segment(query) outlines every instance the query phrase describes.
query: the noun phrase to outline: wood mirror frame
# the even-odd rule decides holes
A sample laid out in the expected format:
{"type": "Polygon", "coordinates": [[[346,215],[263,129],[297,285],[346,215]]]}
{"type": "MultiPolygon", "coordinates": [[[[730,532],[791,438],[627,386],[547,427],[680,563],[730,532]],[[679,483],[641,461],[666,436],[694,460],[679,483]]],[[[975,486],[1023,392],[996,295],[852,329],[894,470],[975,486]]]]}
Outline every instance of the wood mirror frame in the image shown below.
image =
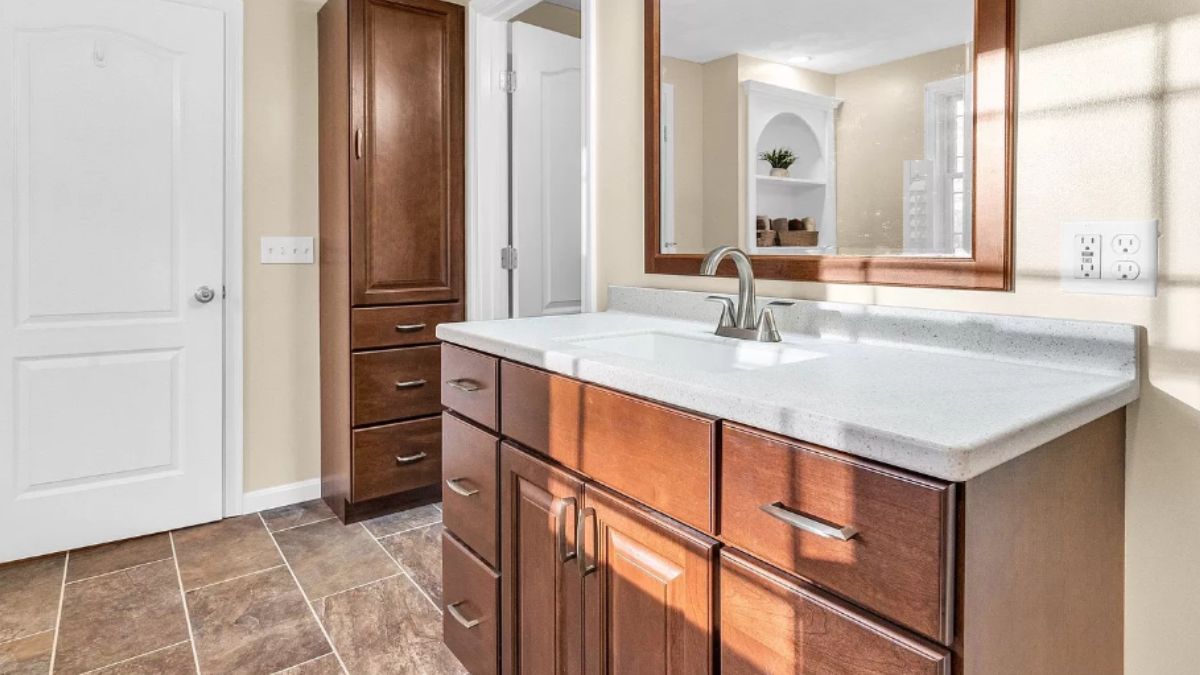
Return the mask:
{"type": "MultiPolygon", "coordinates": [[[[974,72],[973,253],[969,259],[910,256],[751,256],[756,277],[761,279],[990,290],[1011,290],[1012,278],[1012,172],[1014,130],[1015,32],[1014,0],[976,0],[974,72]]],[[[645,270],[647,274],[698,275],[703,254],[665,254],[661,252],[660,207],[661,199],[660,148],[658,140],[661,81],[659,0],[645,0],[645,270]]],[[[722,276],[733,276],[733,264],[726,259],[717,272],[722,276]]]]}

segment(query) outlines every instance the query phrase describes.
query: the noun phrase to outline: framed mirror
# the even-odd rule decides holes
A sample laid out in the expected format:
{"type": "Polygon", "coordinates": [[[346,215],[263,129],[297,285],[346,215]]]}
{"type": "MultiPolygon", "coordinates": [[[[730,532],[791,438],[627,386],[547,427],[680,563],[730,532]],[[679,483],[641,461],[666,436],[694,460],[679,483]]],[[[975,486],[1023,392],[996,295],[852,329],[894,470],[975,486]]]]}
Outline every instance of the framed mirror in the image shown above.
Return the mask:
{"type": "MultiPolygon", "coordinates": [[[[722,245],[738,246],[750,254],[757,278],[767,279],[999,290],[1011,288],[1011,197],[1015,71],[1013,0],[867,0],[834,4],[805,0],[645,0],[645,269],[652,274],[697,275],[705,252],[722,245]]],[[[719,274],[732,275],[732,265],[726,261],[719,274]]]]}

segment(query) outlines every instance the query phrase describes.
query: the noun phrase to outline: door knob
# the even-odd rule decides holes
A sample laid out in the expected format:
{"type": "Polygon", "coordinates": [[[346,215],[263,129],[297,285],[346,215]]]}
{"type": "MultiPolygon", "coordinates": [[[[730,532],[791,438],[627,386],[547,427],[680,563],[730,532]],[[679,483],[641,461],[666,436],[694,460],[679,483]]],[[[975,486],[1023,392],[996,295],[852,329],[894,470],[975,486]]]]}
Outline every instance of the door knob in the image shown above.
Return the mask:
{"type": "Polygon", "coordinates": [[[202,304],[206,304],[212,301],[215,297],[215,291],[208,286],[201,286],[195,291],[194,296],[195,299],[202,304]]]}

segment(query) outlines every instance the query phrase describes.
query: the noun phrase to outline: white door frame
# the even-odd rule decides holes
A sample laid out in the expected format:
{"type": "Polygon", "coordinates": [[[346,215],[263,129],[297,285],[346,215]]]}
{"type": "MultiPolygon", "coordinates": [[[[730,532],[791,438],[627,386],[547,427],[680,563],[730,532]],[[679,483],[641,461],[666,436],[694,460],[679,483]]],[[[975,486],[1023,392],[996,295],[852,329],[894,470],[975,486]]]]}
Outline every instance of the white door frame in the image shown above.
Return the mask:
{"type": "MultiPolygon", "coordinates": [[[[508,242],[509,191],[508,97],[500,88],[500,76],[508,69],[508,43],[507,22],[542,0],[473,0],[468,6],[467,222],[467,318],[473,321],[508,317],[508,283],[506,272],[499,267],[500,251],[508,242]]],[[[583,263],[581,275],[582,311],[588,312],[596,310],[595,207],[595,160],[596,48],[595,33],[597,0],[582,0],[582,36],[581,40],[583,75],[582,119],[583,141],[581,238],[583,263]]]]}
{"type": "Polygon", "coordinates": [[[223,504],[225,517],[242,514],[244,485],[243,392],[243,322],[244,300],[243,275],[243,87],[244,35],[243,0],[163,0],[212,9],[223,13],[225,26],[225,202],[224,225],[223,380],[223,504]]]}

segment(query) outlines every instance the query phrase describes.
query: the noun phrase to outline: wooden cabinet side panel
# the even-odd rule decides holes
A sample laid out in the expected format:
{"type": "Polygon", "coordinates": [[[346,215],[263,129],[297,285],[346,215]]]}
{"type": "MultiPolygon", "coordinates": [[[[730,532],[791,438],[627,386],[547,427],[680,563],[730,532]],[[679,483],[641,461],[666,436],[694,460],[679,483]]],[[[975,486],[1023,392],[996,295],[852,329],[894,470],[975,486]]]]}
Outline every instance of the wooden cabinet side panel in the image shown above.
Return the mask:
{"type": "Polygon", "coordinates": [[[574,499],[576,507],[564,511],[568,550],[574,550],[574,524],[582,494],[582,484],[579,480],[528,455],[508,444],[501,444],[500,477],[501,486],[502,672],[512,675],[527,674],[579,675],[582,661],[582,585],[574,561],[561,561],[557,545],[557,507],[564,499],[574,499]]]}
{"type": "Polygon", "coordinates": [[[319,293],[322,495],[334,512],[344,519],[351,479],[350,416],[351,411],[349,298],[350,274],[349,230],[350,214],[350,126],[349,0],[329,0],[318,13],[319,137],[319,293]]]}

